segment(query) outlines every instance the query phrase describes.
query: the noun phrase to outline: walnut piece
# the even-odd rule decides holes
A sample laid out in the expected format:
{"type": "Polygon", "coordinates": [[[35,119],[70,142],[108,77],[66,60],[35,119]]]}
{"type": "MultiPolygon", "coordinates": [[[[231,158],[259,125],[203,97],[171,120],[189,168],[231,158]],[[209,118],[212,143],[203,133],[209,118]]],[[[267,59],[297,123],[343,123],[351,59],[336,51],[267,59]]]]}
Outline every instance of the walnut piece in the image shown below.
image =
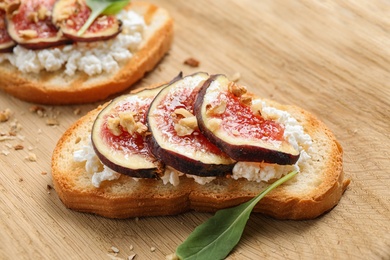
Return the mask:
{"type": "Polygon", "coordinates": [[[212,106],[211,105],[206,107],[207,109],[206,114],[209,115],[220,115],[224,113],[226,109],[227,105],[227,102],[224,100],[222,100],[219,104],[212,106]]]}
{"type": "Polygon", "coordinates": [[[0,111],[0,122],[5,122],[9,120],[12,114],[12,111],[8,108],[3,111],[0,111]]]}
{"type": "Polygon", "coordinates": [[[107,121],[107,126],[109,130],[110,130],[113,135],[118,136],[122,134],[122,131],[119,126],[120,126],[120,121],[119,117],[109,117],[107,121]]]}
{"type": "Polygon", "coordinates": [[[196,116],[195,116],[189,111],[183,108],[179,108],[174,111],[174,115],[177,117],[181,117],[178,121],[174,126],[174,128],[178,136],[186,136],[192,134],[194,130],[196,130],[198,127],[196,116]]]}
{"type": "Polygon", "coordinates": [[[234,96],[239,97],[240,97],[247,92],[247,91],[246,87],[239,85],[234,82],[230,82],[228,85],[228,91],[234,95],[234,96]]]}

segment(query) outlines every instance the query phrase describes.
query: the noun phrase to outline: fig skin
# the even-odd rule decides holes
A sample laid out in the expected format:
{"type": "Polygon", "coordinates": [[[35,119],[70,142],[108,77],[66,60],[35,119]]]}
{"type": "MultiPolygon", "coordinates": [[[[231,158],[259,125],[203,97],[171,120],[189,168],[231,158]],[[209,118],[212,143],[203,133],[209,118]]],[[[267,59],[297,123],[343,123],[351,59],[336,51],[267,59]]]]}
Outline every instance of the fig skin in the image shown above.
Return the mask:
{"type": "MultiPolygon", "coordinates": [[[[110,147],[102,137],[102,128],[105,121],[105,116],[109,116],[114,112],[119,102],[134,94],[127,95],[121,96],[111,101],[98,115],[92,127],[91,142],[97,156],[102,163],[111,169],[119,173],[137,178],[158,178],[164,173],[164,164],[156,159],[148,150],[133,154],[130,153],[126,154],[119,151],[115,158],[109,158],[113,156],[112,151],[113,147],[110,147]]],[[[146,89],[135,94],[144,97],[152,99],[160,90],[163,86],[153,89],[146,89]]],[[[147,140],[148,136],[144,137],[143,145],[147,146],[148,144],[147,140]]]]}
{"type": "Polygon", "coordinates": [[[0,9],[0,34],[2,42],[0,42],[0,53],[2,53],[11,52],[13,48],[16,44],[9,35],[7,29],[6,19],[6,15],[5,11],[0,9]]]}
{"type": "Polygon", "coordinates": [[[202,162],[172,151],[161,147],[153,136],[149,137],[149,142],[151,149],[152,153],[161,161],[168,162],[167,164],[173,168],[185,174],[196,175],[202,177],[213,177],[224,176],[231,173],[235,163],[229,164],[207,164],[202,162]]]}
{"type": "MultiPolygon", "coordinates": [[[[219,151],[219,154],[221,157],[220,161],[224,161],[224,163],[210,163],[202,162],[200,158],[195,158],[187,156],[169,148],[169,144],[164,146],[160,132],[155,125],[153,118],[153,114],[156,108],[160,105],[160,101],[168,94],[178,81],[183,79],[176,78],[172,81],[163,89],[160,92],[153,101],[149,108],[147,120],[148,122],[149,130],[152,134],[148,139],[151,150],[155,157],[175,169],[183,173],[193,175],[204,177],[219,176],[223,176],[232,172],[235,162],[226,156],[223,152],[219,151]]],[[[197,75],[202,75],[205,79],[209,76],[205,73],[197,73],[185,77],[184,79],[188,77],[193,77],[197,75]]]]}
{"type": "Polygon", "coordinates": [[[75,24],[75,20],[80,22],[83,18],[83,13],[90,9],[89,8],[84,1],[82,4],[77,4],[77,10],[78,16],[65,14],[71,10],[74,12],[73,7],[76,6],[76,1],[62,0],[57,0],[53,8],[53,16],[52,21],[62,32],[65,37],[70,39],[76,42],[92,42],[96,41],[107,40],[115,37],[121,32],[122,28],[122,22],[114,16],[104,16],[107,21],[111,19],[110,26],[101,28],[99,31],[96,31],[96,26],[93,30],[91,29],[99,18],[100,16],[96,19],[86,31],[81,35],[78,34],[79,29],[83,26],[86,21],[86,18],[83,23],[75,24]]]}
{"type": "Polygon", "coordinates": [[[213,143],[232,158],[237,161],[247,161],[258,162],[273,163],[281,165],[291,165],[297,162],[299,158],[299,152],[296,154],[287,153],[287,152],[275,149],[270,149],[266,147],[256,146],[258,145],[242,144],[238,145],[234,143],[234,136],[228,140],[225,140],[219,137],[215,134],[207,127],[205,121],[209,119],[205,114],[205,109],[204,98],[211,83],[221,77],[227,77],[224,75],[219,74],[217,75],[212,75],[203,85],[197,96],[194,106],[194,113],[197,119],[199,128],[202,134],[208,138],[213,143]]]}

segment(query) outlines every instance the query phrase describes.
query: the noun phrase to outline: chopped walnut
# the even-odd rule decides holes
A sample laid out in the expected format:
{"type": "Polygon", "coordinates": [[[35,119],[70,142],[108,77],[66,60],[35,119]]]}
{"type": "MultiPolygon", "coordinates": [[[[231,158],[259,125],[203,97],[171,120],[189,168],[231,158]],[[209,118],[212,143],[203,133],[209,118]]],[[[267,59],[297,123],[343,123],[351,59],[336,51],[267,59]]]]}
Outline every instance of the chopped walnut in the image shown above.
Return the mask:
{"type": "Polygon", "coordinates": [[[49,10],[43,5],[40,5],[38,10],[37,15],[38,19],[41,20],[41,21],[47,19],[45,18],[51,15],[51,14],[49,10]]]}
{"type": "Polygon", "coordinates": [[[223,100],[220,103],[214,106],[210,106],[212,105],[206,107],[207,109],[206,113],[208,114],[206,115],[220,115],[224,113],[226,109],[227,105],[227,102],[223,100]]]}
{"type": "Polygon", "coordinates": [[[119,117],[109,117],[107,121],[107,126],[108,128],[111,132],[113,134],[116,136],[118,136],[122,134],[122,131],[119,126],[120,126],[120,121],[119,117]]]}
{"type": "Polygon", "coordinates": [[[142,135],[142,134],[146,133],[148,129],[147,129],[146,125],[145,125],[139,121],[139,116],[129,112],[124,112],[119,114],[120,122],[120,124],[123,128],[125,130],[131,134],[137,133],[142,135]]]}
{"type": "Polygon", "coordinates": [[[185,60],[184,63],[186,65],[193,67],[198,67],[200,62],[197,60],[193,58],[189,58],[185,60]]]}
{"type": "Polygon", "coordinates": [[[178,120],[178,121],[174,126],[175,131],[177,132],[178,136],[184,136],[192,134],[194,130],[196,130],[198,126],[196,117],[189,111],[183,108],[179,108],[174,111],[174,115],[183,117],[178,120]]]}
{"type": "Polygon", "coordinates": [[[177,108],[179,109],[175,109],[174,112],[175,115],[180,115],[184,117],[190,117],[194,115],[189,111],[183,108],[177,108]]]}
{"type": "Polygon", "coordinates": [[[184,136],[192,134],[194,130],[198,128],[196,117],[194,116],[190,116],[192,117],[188,117],[180,119],[177,124],[174,125],[174,128],[178,135],[179,136],[184,136]]]}
{"type": "Polygon", "coordinates": [[[230,82],[228,85],[228,91],[234,95],[238,97],[240,97],[247,92],[247,91],[246,87],[239,85],[234,82],[230,82]]]}
{"type": "Polygon", "coordinates": [[[25,30],[20,30],[18,31],[21,37],[24,38],[36,38],[38,35],[37,31],[31,29],[27,29],[25,30]]]}
{"type": "Polygon", "coordinates": [[[38,13],[36,12],[30,12],[27,16],[28,21],[35,23],[39,22],[38,21],[38,13]]]}
{"type": "Polygon", "coordinates": [[[12,111],[8,108],[3,111],[0,111],[0,122],[5,122],[9,120],[12,114],[12,111]]]}
{"type": "Polygon", "coordinates": [[[252,101],[252,97],[248,96],[244,94],[244,95],[241,96],[240,101],[242,103],[245,105],[251,105],[252,101]]]}

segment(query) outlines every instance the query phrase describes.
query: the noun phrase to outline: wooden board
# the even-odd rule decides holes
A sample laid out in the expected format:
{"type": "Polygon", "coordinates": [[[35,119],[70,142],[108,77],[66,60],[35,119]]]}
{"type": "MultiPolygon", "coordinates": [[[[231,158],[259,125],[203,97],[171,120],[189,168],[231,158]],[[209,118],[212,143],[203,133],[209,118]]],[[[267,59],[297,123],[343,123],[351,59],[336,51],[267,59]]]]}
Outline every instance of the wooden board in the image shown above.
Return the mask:
{"type": "MultiPolygon", "coordinates": [[[[345,150],[344,163],[345,175],[353,180],[338,206],[322,217],[308,221],[280,221],[257,214],[252,214],[241,241],[227,259],[390,259],[390,29],[390,2],[385,0],[342,1],[315,1],[301,0],[297,1],[269,0],[255,1],[241,0],[231,1],[213,0],[181,1],[155,0],[154,2],[170,11],[175,20],[175,42],[170,52],[152,73],[134,87],[136,88],[171,79],[181,70],[186,74],[198,71],[206,71],[210,73],[240,74],[240,82],[257,94],[284,103],[299,105],[321,118],[334,132],[345,150]],[[194,68],[182,64],[190,56],[200,62],[200,67],[194,68]]],[[[99,104],[71,106],[42,106],[45,110],[43,114],[29,111],[36,105],[18,100],[0,92],[0,110],[10,109],[13,113],[10,121],[0,124],[0,131],[5,132],[15,124],[21,127],[15,139],[0,141],[0,259],[110,259],[113,254],[111,247],[119,249],[118,257],[125,259],[134,253],[137,259],[161,259],[173,252],[195,227],[212,215],[192,212],[178,216],[115,220],[75,212],[65,208],[53,190],[50,169],[51,154],[58,138],[76,119],[99,104]],[[58,125],[48,125],[48,119],[57,119],[58,125]],[[14,146],[20,144],[23,149],[15,151],[14,146]],[[28,160],[34,153],[36,161],[28,160]]]]}

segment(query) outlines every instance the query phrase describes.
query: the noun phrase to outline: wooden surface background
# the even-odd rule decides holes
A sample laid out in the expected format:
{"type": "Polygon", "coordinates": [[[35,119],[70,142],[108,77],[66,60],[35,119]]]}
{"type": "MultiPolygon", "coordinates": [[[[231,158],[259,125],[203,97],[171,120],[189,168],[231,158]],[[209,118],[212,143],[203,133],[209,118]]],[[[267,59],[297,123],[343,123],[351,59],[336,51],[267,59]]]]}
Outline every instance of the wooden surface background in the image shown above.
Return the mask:
{"type": "MultiPolygon", "coordinates": [[[[345,174],[353,181],[337,207],[327,214],[317,219],[308,221],[280,221],[256,214],[252,215],[240,243],[227,259],[390,259],[390,253],[390,25],[390,2],[385,0],[367,0],[355,1],[329,0],[313,1],[309,0],[289,1],[280,0],[186,1],[150,0],[170,11],[175,20],[175,41],[170,52],[153,72],[134,87],[139,87],[171,79],[180,71],[188,74],[199,70],[230,75],[240,73],[240,82],[259,95],[285,103],[298,105],[314,113],[332,129],[345,150],[344,163],[345,174]],[[187,67],[183,62],[191,57],[201,62],[198,68],[187,67]]],[[[136,254],[136,259],[163,259],[181,243],[195,227],[212,215],[193,212],[177,216],[118,220],[113,220],[69,210],[63,206],[52,187],[50,168],[51,153],[59,137],[74,121],[98,104],[74,106],[45,106],[44,116],[29,111],[34,105],[13,98],[0,92],[0,110],[10,108],[13,112],[11,120],[0,124],[0,131],[8,131],[16,121],[22,126],[15,140],[0,140],[0,259],[109,259],[114,256],[126,259],[129,255],[136,254]],[[58,125],[47,125],[52,118],[57,119],[58,125]],[[32,154],[36,154],[36,161],[28,161],[32,154]],[[18,144],[24,146],[20,151],[13,148],[18,144]],[[120,250],[116,255],[112,251],[112,246],[120,250]]]]}

